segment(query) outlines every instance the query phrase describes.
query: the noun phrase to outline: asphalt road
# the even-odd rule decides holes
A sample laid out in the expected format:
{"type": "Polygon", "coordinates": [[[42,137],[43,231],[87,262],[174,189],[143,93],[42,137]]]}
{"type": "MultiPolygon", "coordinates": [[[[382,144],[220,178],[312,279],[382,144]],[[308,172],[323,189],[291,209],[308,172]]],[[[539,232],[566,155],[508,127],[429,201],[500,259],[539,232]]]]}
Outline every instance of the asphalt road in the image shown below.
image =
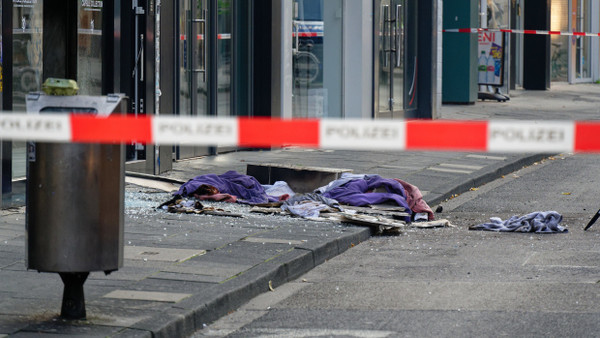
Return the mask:
{"type": "Polygon", "coordinates": [[[496,336],[583,337],[598,336],[600,331],[600,222],[584,233],[583,228],[600,206],[600,157],[589,155],[565,155],[528,167],[443,203],[444,211],[436,217],[448,219],[458,227],[439,229],[414,229],[396,237],[376,237],[319,266],[297,280],[256,298],[235,312],[197,332],[194,337],[214,336],[253,337],[478,337],[496,336]],[[558,211],[564,217],[561,224],[570,230],[567,234],[500,233],[467,230],[469,226],[485,222],[491,217],[507,218],[511,216],[550,210],[558,211]]]}

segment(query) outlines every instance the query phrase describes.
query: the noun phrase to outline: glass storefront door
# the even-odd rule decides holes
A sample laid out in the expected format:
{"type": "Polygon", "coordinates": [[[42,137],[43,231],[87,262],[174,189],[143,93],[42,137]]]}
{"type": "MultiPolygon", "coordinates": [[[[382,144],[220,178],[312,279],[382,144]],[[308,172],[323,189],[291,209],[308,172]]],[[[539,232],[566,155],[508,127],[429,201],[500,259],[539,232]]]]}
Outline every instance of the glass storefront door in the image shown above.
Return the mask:
{"type": "Polygon", "coordinates": [[[216,78],[217,84],[217,107],[216,115],[221,116],[232,116],[231,106],[232,107],[231,97],[232,81],[232,52],[233,48],[232,41],[233,19],[233,0],[221,0],[217,2],[217,20],[216,25],[217,29],[216,60],[217,74],[216,78]]]}
{"type": "MultiPolygon", "coordinates": [[[[189,116],[231,116],[232,45],[233,9],[233,0],[182,0],[179,6],[179,42],[178,47],[179,83],[179,105],[178,114],[189,116]]],[[[198,147],[178,146],[175,150],[177,159],[190,158],[209,154],[210,149],[206,147],[198,147]]]]}
{"type": "Polygon", "coordinates": [[[85,95],[102,95],[102,13],[103,1],[82,1],[78,3],[78,37],[77,46],[78,50],[77,71],[77,81],[80,89],[79,93],[85,95]]]}
{"type": "MultiPolygon", "coordinates": [[[[574,58],[574,82],[584,81],[587,82],[591,81],[591,44],[590,37],[582,36],[572,37],[572,41],[574,58]]],[[[572,25],[575,31],[582,32],[592,32],[591,21],[591,1],[587,0],[573,0],[574,13],[576,13],[573,19],[572,25]]]]}
{"type": "Polygon", "coordinates": [[[293,83],[292,116],[301,118],[308,117],[342,117],[343,113],[342,105],[343,89],[343,43],[343,14],[343,0],[293,0],[293,44],[292,49],[293,83]]]}
{"type": "MultiPolygon", "coordinates": [[[[179,114],[187,116],[208,116],[207,97],[207,75],[208,55],[206,34],[207,30],[208,1],[199,0],[185,1],[180,1],[179,16],[179,26],[180,34],[178,54],[179,64],[179,114]]],[[[196,147],[182,147],[177,147],[177,159],[206,155],[208,151],[206,148],[200,149],[196,147]]]]}
{"type": "MultiPolygon", "coordinates": [[[[569,40],[571,41],[570,37],[559,35],[551,35],[551,81],[568,81],[569,40]]],[[[553,0],[551,6],[551,25],[550,29],[553,31],[560,31],[564,32],[569,30],[569,21],[568,17],[569,7],[569,0],[553,0]]]]}
{"type": "Polygon", "coordinates": [[[375,67],[374,72],[375,96],[375,118],[404,118],[407,111],[417,109],[417,24],[416,20],[417,14],[417,0],[375,0],[374,13],[374,57],[375,67]]]}
{"type": "MultiPolygon", "coordinates": [[[[18,0],[12,0],[13,10],[13,23],[12,31],[13,35],[12,53],[13,63],[13,77],[12,81],[13,91],[12,95],[13,111],[26,111],[25,98],[27,93],[41,90],[42,79],[43,53],[43,0],[26,1],[18,0]]],[[[13,179],[25,177],[26,173],[25,158],[26,160],[25,151],[26,147],[24,142],[12,142],[12,175],[13,179]]]]}

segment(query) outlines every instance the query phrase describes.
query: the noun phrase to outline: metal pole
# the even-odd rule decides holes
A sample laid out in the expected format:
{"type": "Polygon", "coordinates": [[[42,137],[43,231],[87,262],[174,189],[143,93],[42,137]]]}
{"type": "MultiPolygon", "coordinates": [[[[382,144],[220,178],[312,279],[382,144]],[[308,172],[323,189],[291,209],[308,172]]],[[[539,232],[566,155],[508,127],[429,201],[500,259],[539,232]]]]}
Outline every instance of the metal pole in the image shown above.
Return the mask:
{"type": "Polygon", "coordinates": [[[132,9],[134,12],[135,19],[134,20],[134,49],[135,53],[134,76],[134,98],[133,105],[135,115],[137,116],[139,112],[138,101],[139,97],[138,88],[138,51],[139,53],[138,37],[139,27],[138,29],[139,21],[139,17],[137,11],[138,5],[137,0],[132,0],[132,9]]]}
{"type": "MultiPolygon", "coordinates": [[[[160,70],[161,62],[160,45],[161,37],[160,33],[161,25],[161,14],[160,10],[161,6],[161,0],[156,0],[155,23],[155,89],[154,93],[155,97],[155,115],[159,116],[160,112],[160,98],[161,94],[160,83],[160,70]]],[[[154,174],[156,175],[160,174],[160,145],[155,143],[154,148],[155,149],[154,174]]]]}
{"type": "Polygon", "coordinates": [[[74,320],[86,319],[86,314],[84,292],[83,286],[90,272],[83,272],[81,273],[59,273],[64,285],[63,297],[60,316],[65,319],[74,320]]]}

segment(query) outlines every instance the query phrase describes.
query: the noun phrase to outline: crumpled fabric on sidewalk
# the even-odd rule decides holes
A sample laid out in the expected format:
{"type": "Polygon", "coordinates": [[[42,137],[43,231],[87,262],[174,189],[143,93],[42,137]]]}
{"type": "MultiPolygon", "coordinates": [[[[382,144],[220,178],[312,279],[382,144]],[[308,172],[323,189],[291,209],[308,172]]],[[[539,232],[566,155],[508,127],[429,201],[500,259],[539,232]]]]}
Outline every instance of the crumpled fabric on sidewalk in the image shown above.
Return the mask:
{"type": "Polygon", "coordinates": [[[406,200],[411,210],[415,213],[427,213],[429,222],[435,219],[433,211],[423,198],[423,196],[418,187],[411,184],[400,179],[394,179],[402,185],[405,190],[406,194],[406,200]]]}
{"type": "Polygon", "coordinates": [[[289,212],[292,214],[305,218],[318,218],[321,211],[330,208],[335,208],[342,211],[342,209],[337,201],[333,199],[325,197],[319,194],[313,193],[304,194],[296,195],[283,203],[281,209],[289,212]]]}
{"type": "MultiPolygon", "coordinates": [[[[392,202],[400,206],[405,208],[407,213],[413,214],[406,200],[406,193],[402,185],[397,181],[393,179],[385,179],[378,175],[367,175],[362,179],[355,179],[348,182],[343,185],[323,193],[323,196],[337,200],[341,203],[356,206],[361,206],[377,204],[382,204],[388,202],[392,202]],[[378,188],[385,188],[387,192],[370,192],[378,188]]],[[[405,221],[410,223],[410,217],[406,217],[405,221]]]]}
{"type": "Polygon", "coordinates": [[[262,185],[267,195],[273,197],[277,197],[279,201],[284,201],[295,195],[295,193],[289,186],[286,181],[277,181],[272,185],[262,185]]]}
{"type": "Polygon", "coordinates": [[[376,176],[377,175],[361,174],[355,174],[344,172],[339,179],[332,181],[325,186],[315,189],[314,192],[322,194],[329,191],[341,186],[353,180],[364,179],[368,177],[376,176]]]}
{"type": "Polygon", "coordinates": [[[278,197],[268,196],[260,183],[254,177],[240,174],[235,171],[229,171],[221,175],[211,174],[198,176],[183,184],[177,192],[172,195],[193,196],[198,189],[203,185],[215,187],[219,193],[228,194],[235,196],[238,203],[251,204],[259,204],[279,201],[278,197]]]}
{"type": "Polygon", "coordinates": [[[481,230],[501,232],[523,232],[546,233],[565,233],[569,230],[559,224],[562,219],[562,215],[555,211],[548,211],[544,212],[535,212],[522,216],[513,216],[505,221],[497,217],[490,218],[490,222],[469,227],[469,230],[481,230]]]}

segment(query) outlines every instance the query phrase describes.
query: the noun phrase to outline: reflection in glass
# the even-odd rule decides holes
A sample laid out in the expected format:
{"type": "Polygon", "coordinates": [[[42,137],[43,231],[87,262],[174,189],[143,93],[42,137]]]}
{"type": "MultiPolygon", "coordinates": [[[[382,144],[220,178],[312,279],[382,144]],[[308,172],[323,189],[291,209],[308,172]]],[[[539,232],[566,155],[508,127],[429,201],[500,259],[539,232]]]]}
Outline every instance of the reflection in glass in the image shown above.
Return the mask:
{"type": "MultiPolygon", "coordinates": [[[[12,54],[13,60],[13,76],[12,80],[13,86],[13,110],[18,111],[25,111],[25,97],[27,93],[41,90],[43,57],[42,49],[43,15],[43,0],[22,1],[18,0],[13,0],[13,12],[12,10],[13,24],[12,28],[13,36],[12,54]]],[[[13,179],[24,177],[26,173],[25,158],[26,160],[25,151],[26,147],[24,142],[13,142],[12,153],[12,175],[13,179]]]]}
{"type": "Polygon", "coordinates": [[[418,64],[417,53],[418,42],[417,37],[417,24],[418,2],[414,0],[377,0],[375,4],[377,8],[374,13],[375,26],[375,75],[375,118],[402,118],[407,116],[407,112],[417,108],[418,95],[417,86],[417,68],[418,64]]]}
{"type": "Polygon", "coordinates": [[[488,0],[487,3],[487,20],[488,18],[487,25],[488,28],[499,28],[504,29],[509,27],[509,20],[510,6],[508,0],[488,0]]]}
{"type": "Polygon", "coordinates": [[[77,80],[80,90],[80,94],[91,95],[102,95],[102,55],[101,51],[102,29],[102,11],[103,1],[81,1],[78,5],[78,51],[77,74],[77,80]]]}
{"type": "Polygon", "coordinates": [[[379,112],[383,113],[385,117],[391,118],[394,111],[399,111],[403,109],[404,75],[404,67],[405,63],[404,52],[404,41],[405,37],[404,20],[404,7],[402,1],[382,0],[379,5],[377,11],[377,23],[376,30],[378,66],[378,102],[379,112]],[[396,15],[400,18],[397,20],[396,15]]]}
{"type": "MultiPolygon", "coordinates": [[[[403,28],[405,36],[405,70],[406,76],[404,80],[405,95],[404,102],[404,109],[407,111],[417,109],[417,101],[418,93],[417,89],[418,45],[418,26],[417,24],[418,10],[417,6],[418,2],[414,0],[407,0],[405,3],[405,24],[403,28]]],[[[397,95],[401,95],[399,92],[397,95]]]]}
{"type": "Polygon", "coordinates": [[[13,0],[13,7],[13,110],[25,110],[25,94],[32,91],[39,91],[41,88],[41,81],[43,56],[42,49],[42,0],[34,1],[30,3],[23,3],[23,1],[13,0]]]}
{"type": "MultiPolygon", "coordinates": [[[[551,35],[551,81],[568,81],[568,51],[569,37],[567,36],[551,35]]],[[[552,2],[551,11],[551,31],[568,31],[568,0],[556,0],[552,2]]]]}
{"type": "Polygon", "coordinates": [[[218,4],[217,31],[217,99],[218,103],[217,108],[217,116],[231,116],[231,97],[232,41],[232,31],[233,21],[232,0],[220,0],[218,4]]]}
{"type": "MultiPolygon", "coordinates": [[[[583,36],[576,36],[576,79],[587,79],[591,77],[590,61],[591,57],[590,38],[583,36]]],[[[583,32],[587,32],[591,31],[590,16],[590,4],[588,0],[579,0],[577,2],[576,31],[583,32]]]]}
{"type": "Polygon", "coordinates": [[[179,17],[179,30],[180,34],[178,55],[179,59],[179,114],[184,115],[207,115],[207,89],[206,85],[207,45],[207,27],[206,25],[207,5],[206,1],[200,0],[192,0],[188,1],[181,1],[179,17]]]}
{"type": "Polygon", "coordinates": [[[293,35],[293,117],[342,117],[342,39],[342,12],[343,4],[341,0],[294,0],[293,35]]]}

